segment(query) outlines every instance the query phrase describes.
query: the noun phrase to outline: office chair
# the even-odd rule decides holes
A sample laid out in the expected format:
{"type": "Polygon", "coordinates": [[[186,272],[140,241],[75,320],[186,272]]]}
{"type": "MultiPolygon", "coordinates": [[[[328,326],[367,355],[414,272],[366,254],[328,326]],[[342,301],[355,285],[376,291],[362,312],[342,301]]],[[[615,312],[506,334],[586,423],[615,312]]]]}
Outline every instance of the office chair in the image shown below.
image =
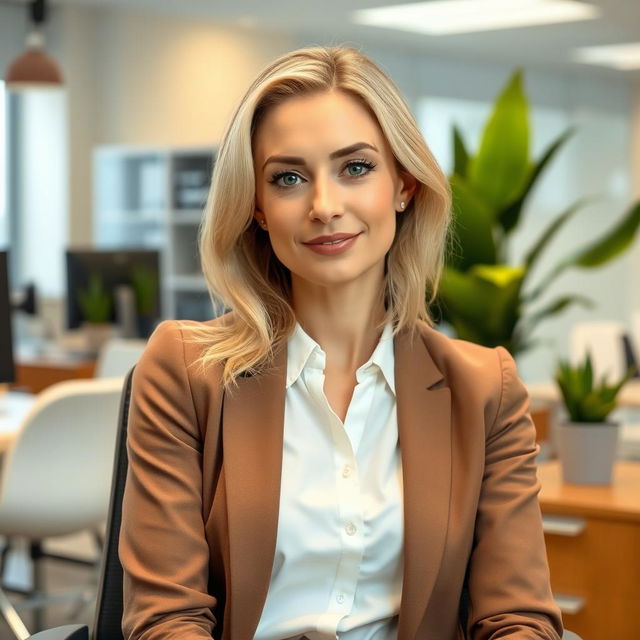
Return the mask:
{"type": "MultiPolygon", "coordinates": [[[[123,595],[123,573],[118,554],[118,543],[121,519],[121,509],[128,464],[126,447],[127,427],[131,389],[131,382],[135,365],[125,378],[119,414],[117,439],[109,517],[107,525],[107,539],[101,565],[101,577],[93,625],[93,631],[90,636],[87,625],[67,625],[43,631],[30,636],[23,636],[29,640],[95,640],[123,640],[121,626],[123,595]]],[[[563,640],[582,640],[579,636],[569,631],[564,631],[563,640]]]]}
{"type": "MultiPolygon", "coordinates": [[[[10,589],[30,596],[32,606],[37,604],[36,617],[41,613],[41,605],[52,599],[43,594],[41,558],[48,557],[97,567],[98,561],[73,558],[47,552],[43,548],[43,540],[87,530],[99,532],[108,516],[112,465],[117,433],[117,419],[124,378],[107,378],[66,381],[55,384],[40,393],[4,456],[0,477],[0,534],[7,540],[0,556],[0,579],[13,541],[25,538],[29,543],[32,571],[33,589],[10,589]]],[[[17,637],[26,638],[24,625],[3,591],[0,595],[0,613],[7,621],[17,637]]],[[[86,588],[73,595],[76,600],[81,594],[86,601],[86,588]]],[[[96,533],[98,548],[102,550],[102,535],[96,533]]],[[[30,604],[28,599],[21,604],[30,604]]]]}
{"type": "Polygon", "coordinates": [[[103,345],[98,355],[94,377],[98,378],[113,377],[124,377],[127,373],[138,361],[147,344],[147,340],[143,339],[134,339],[112,338],[103,345]]]}

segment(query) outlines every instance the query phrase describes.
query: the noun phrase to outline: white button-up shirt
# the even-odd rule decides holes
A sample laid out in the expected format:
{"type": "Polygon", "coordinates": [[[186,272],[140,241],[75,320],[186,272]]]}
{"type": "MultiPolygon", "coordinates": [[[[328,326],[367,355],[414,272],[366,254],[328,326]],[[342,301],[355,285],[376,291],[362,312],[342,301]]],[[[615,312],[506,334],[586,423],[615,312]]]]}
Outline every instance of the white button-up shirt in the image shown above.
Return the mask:
{"type": "Polygon", "coordinates": [[[355,371],[357,381],[344,424],[331,408],[323,391],[326,356],[319,345],[298,324],[288,341],[288,349],[281,493],[275,558],[267,598],[255,636],[255,640],[280,640],[305,636],[311,640],[395,640],[401,595],[403,523],[401,462],[397,429],[392,326],[388,323],[370,359],[355,371]]]}

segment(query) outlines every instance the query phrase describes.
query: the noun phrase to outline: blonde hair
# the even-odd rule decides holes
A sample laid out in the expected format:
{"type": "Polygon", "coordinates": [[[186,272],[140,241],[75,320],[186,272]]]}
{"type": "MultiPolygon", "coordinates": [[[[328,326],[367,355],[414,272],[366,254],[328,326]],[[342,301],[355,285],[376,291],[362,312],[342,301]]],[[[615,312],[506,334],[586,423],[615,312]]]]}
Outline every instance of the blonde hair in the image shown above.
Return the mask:
{"type": "Polygon", "coordinates": [[[384,287],[379,294],[386,310],[381,327],[391,320],[394,334],[403,329],[415,331],[417,319],[433,325],[428,307],[434,300],[442,270],[450,220],[451,196],[449,183],[423,138],[413,116],[393,82],[376,64],[356,49],[344,45],[300,49],[282,56],[267,66],[249,87],[232,116],[219,148],[199,238],[199,247],[203,271],[214,306],[223,303],[231,312],[215,324],[182,323],[185,340],[202,345],[201,355],[195,363],[204,368],[215,363],[222,363],[222,384],[229,391],[239,374],[254,375],[271,366],[275,349],[284,343],[295,327],[296,317],[291,305],[291,279],[289,271],[277,258],[272,250],[268,236],[255,221],[255,181],[252,151],[253,136],[265,112],[292,96],[338,90],[358,99],[376,119],[389,144],[398,165],[417,179],[417,188],[407,209],[397,216],[396,236],[386,258],[384,287]]]}

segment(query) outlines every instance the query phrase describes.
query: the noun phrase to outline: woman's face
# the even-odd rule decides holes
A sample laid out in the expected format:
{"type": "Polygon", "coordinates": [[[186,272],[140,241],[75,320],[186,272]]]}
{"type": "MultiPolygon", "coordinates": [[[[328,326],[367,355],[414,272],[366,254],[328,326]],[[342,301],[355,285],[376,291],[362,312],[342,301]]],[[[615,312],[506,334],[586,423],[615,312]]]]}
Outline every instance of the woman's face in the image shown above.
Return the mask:
{"type": "Polygon", "coordinates": [[[399,175],[392,152],[377,122],[356,99],[340,91],[291,97],[268,111],[254,134],[253,156],[256,179],[256,220],[265,222],[274,254],[291,272],[293,281],[296,277],[323,287],[361,280],[381,282],[384,275],[384,259],[393,242],[396,226],[396,211],[402,211],[401,201],[407,209],[416,181],[408,174],[399,175]],[[334,246],[331,254],[314,251],[306,244],[320,236],[339,233],[356,234],[356,238],[341,246],[334,246]]]}

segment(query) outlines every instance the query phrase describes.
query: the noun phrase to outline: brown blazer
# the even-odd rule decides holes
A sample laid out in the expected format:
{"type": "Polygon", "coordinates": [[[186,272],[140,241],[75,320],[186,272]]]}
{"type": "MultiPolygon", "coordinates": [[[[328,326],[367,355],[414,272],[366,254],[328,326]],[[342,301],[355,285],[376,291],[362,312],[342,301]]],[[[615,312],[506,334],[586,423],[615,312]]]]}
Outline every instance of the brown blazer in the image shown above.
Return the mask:
{"type": "MultiPolygon", "coordinates": [[[[273,373],[239,378],[239,391],[222,395],[215,369],[204,375],[193,364],[199,347],[184,342],[178,322],[166,320],[157,327],[134,373],[128,435],[129,468],[124,497],[119,553],[124,570],[124,636],[132,640],[194,640],[199,639],[250,640],[255,633],[269,585],[277,533],[285,399],[286,347],[277,352],[273,373]]],[[[404,483],[404,569],[398,640],[452,640],[464,637],[459,612],[463,584],[469,592],[467,636],[476,640],[506,637],[557,640],[562,633],[561,614],[552,597],[537,495],[535,430],[528,411],[528,397],[512,358],[504,348],[491,349],[444,336],[421,321],[413,343],[405,330],[394,338],[397,414],[404,483]]]]}

